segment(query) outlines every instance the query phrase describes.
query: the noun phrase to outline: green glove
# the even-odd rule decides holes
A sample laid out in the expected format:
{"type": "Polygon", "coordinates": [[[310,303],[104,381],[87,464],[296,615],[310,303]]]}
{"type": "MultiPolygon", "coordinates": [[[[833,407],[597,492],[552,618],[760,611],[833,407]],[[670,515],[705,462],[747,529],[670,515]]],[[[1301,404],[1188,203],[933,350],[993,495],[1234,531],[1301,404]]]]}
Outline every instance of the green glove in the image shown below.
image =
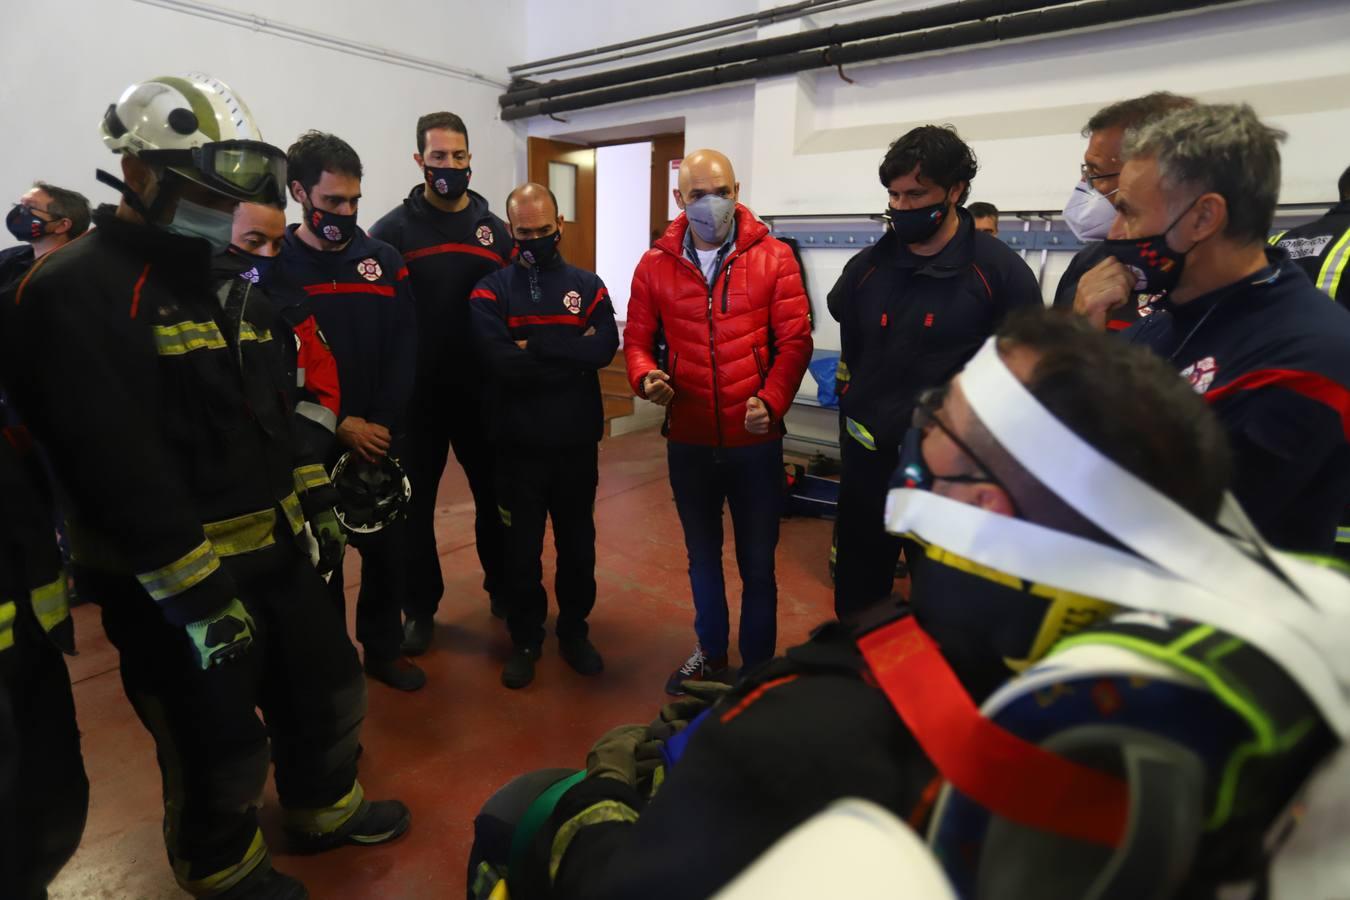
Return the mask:
{"type": "Polygon", "coordinates": [[[637,766],[635,755],[637,746],[646,740],[648,728],[643,725],[624,725],[609,731],[598,740],[587,757],[587,778],[612,778],[633,786],[637,784],[637,766]]]}
{"type": "MultiPolygon", "coordinates": [[[[686,693],[683,697],[664,706],[661,711],[659,721],[671,725],[682,723],[674,730],[677,731],[704,711],[714,705],[734,688],[734,686],[718,682],[688,681],[683,683],[686,693]]],[[[667,739],[668,734],[661,739],[667,739]]]]}
{"type": "Polygon", "coordinates": [[[241,602],[236,598],[214,616],[187,625],[186,630],[199,664],[203,670],[239,659],[248,652],[253,642],[253,633],[256,627],[252,618],[241,602]]]}
{"type": "Polygon", "coordinates": [[[347,535],[338,520],[335,509],[329,508],[314,515],[311,520],[311,527],[319,547],[319,558],[316,568],[319,574],[326,577],[341,566],[347,541],[347,535]]]}

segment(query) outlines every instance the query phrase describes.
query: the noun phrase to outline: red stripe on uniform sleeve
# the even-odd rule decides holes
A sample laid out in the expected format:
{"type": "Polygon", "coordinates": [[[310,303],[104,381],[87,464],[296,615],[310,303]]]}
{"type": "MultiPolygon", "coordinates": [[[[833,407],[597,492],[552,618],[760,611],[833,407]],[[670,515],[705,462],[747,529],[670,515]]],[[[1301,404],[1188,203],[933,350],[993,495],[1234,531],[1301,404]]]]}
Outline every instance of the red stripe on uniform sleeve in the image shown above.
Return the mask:
{"type": "Polygon", "coordinates": [[[1134,324],[1133,322],[1116,320],[1108,320],[1106,324],[1107,329],[1111,331],[1122,331],[1128,329],[1134,324]]]}
{"type": "Polygon", "coordinates": [[[498,298],[494,293],[489,290],[481,288],[475,288],[468,297],[471,300],[476,298],[487,299],[497,303],[498,298]]]}
{"type": "Polygon", "coordinates": [[[409,273],[407,266],[402,266],[399,270],[396,276],[396,280],[400,281],[408,277],[409,273]]]}
{"type": "Polygon", "coordinates": [[[395,296],[395,290],[393,286],[364,283],[340,283],[327,282],[318,284],[302,286],[308,296],[327,294],[367,293],[390,297],[395,296]]]}
{"type": "Polygon", "coordinates": [[[588,321],[592,313],[599,303],[608,296],[606,288],[602,286],[597,292],[593,300],[581,318],[588,321]]]}
{"type": "Polygon", "coordinates": [[[483,247],[469,244],[453,243],[446,243],[417,249],[404,253],[403,258],[405,262],[410,262],[424,257],[448,253],[466,254],[480,256],[498,263],[502,262],[500,256],[496,253],[483,247]]]}
{"type": "Polygon", "coordinates": [[[1207,402],[1213,403],[1242,391],[1273,387],[1288,389],[1328,407],[1340,417],[1345,437],[1350,441],[1350,388],[1317,373],[1283,369],[1261,369],[1249,372],[1220,387],[1209,390],[1203,396],[1207,402]]]}
{"type": "Polygon", "coordinates": [[[584,328],[585,322],[581,317],[570,315],[532,315],[530,316],[520,316],[508,317],[507,322],[509,327],[515,327],[525,325],[571,325],[584,328]]]}

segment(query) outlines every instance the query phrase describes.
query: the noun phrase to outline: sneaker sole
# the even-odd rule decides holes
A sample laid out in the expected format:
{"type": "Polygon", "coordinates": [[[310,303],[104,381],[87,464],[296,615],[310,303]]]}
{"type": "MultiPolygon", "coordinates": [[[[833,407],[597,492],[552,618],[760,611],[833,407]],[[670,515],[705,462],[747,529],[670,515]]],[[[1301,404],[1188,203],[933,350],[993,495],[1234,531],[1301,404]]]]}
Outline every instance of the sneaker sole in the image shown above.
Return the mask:
{"type": "Polygon", "coordinates": [[[397,822],[394,827],[383,833],[376,835],[360,835],[354,834],[346,836],[346,842],[355,845],[368,846],[391,842],[405,834],[410,826],[411,816],[408,812],[397,822]]]}
{"type": "Polygon", "coordinates": [[[315,855],[348,845],[359,846],[371,846],[394,841],[408,831],[411,821],[411,815],[409,811],[391,829],[379,834],[349,834],[338,837],[318,836],[290,833],[288,835],[292,851],[301,855],[315,855]]]}

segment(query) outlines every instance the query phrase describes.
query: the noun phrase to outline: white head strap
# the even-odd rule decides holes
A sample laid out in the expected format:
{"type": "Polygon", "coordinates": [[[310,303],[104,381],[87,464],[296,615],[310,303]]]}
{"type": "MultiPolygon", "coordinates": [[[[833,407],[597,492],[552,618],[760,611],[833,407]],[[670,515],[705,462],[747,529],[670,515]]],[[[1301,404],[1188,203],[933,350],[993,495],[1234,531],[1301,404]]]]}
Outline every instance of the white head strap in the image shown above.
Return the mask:
{"type": "Polygon", "coordinates": [[[1021,520],[1005,517],[921,491],[896,488],[887,499],[887,528],[894,533],[912,533],[997,570],[1126,606],[1204,622],[1238,636],[1269,655],[1302,686],[1340,736],[1350,735],[1350,620],[1350,580],[1274,550],[1261,540],[1233,499],[1226,496],[1219,522],[1238,536],[1232,539],[1202,522],[1087,444],[1044,408],[1004,365],[992,337],[959,377],[963,393],[979,420],[1018,463],[1081,515],[1138,556],[1021,520]]]}

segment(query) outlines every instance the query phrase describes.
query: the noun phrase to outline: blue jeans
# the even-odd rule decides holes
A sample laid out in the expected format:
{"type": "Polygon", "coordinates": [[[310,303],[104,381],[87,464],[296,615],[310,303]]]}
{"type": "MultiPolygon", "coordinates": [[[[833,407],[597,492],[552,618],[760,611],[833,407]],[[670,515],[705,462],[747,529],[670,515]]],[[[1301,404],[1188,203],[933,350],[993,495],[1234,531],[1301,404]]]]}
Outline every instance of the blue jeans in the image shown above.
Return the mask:
{"type": "Polygon", "coordinates": [[[722,561],[724,501],[729,507],[734,531],[736,559],[743,586],[739,642],[742,665],[751,666],[771,658],[775,653],[777,592],[774,566],[783,496],[782,439],[746,447],[722,448],[668,442],[668,461],[670,480],[685,539],[695,611],[695,630],[703,653],[712,658],[725,657],[729,644],[729,618],[722,561]]]}

